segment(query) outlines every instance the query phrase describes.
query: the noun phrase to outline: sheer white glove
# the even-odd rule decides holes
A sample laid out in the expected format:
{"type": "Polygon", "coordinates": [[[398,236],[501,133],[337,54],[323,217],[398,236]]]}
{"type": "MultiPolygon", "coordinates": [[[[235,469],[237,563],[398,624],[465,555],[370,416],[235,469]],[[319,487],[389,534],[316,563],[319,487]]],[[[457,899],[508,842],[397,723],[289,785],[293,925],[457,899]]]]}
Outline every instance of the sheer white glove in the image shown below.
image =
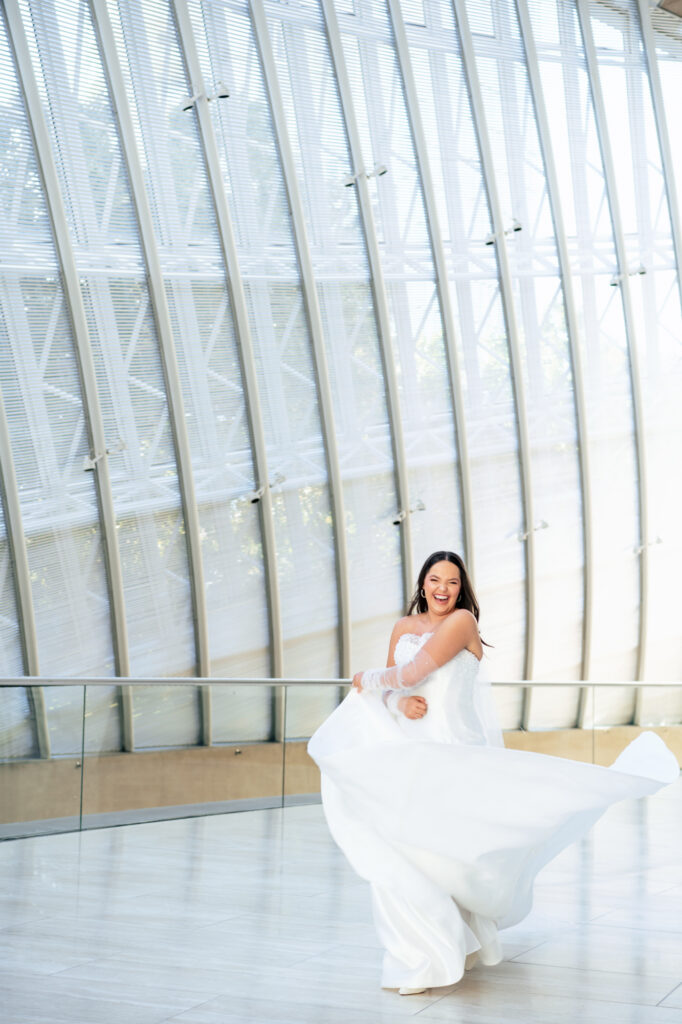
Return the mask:
{"type": "Polygon", "coordinates": [[[383,669],[370,669],[361,674],[360,686],[361,690],[375,691],[384,689],[391,690],[399,690],[408,689],[417,685],[440,666],[422,647],[409,662],[383,669]]]}

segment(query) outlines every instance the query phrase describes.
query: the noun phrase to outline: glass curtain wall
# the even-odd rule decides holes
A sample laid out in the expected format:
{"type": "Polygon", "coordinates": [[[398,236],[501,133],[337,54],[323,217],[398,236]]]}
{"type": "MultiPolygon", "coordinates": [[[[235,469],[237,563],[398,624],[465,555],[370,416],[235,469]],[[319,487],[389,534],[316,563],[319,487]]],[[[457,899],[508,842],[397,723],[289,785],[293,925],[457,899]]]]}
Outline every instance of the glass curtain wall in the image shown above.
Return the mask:
{"type": "MultiPolygon", "coordinates": [[[[185,688],[129,693],[115,676],[291,677],[335,677],[384,661],[390,628],[423,557],[436,548],[454,548],[472,559],[493,675],[500,679],[654,681],[679,675],[682,658],[673,594],[682,566],[682,491],[674,461],[682,440],[679,266],[682,132],[675,102],[682,82],[682,20],[635,0],[252,0],[4,0],[0,17],[0,295],[1,627],[4,673],[113,677],[88,710],[100,750],[273,739],[280,714],[267,687],[209,695],[185,688]],[[538,118],[537,87],[549,116],[538,118]]],[[[504,726],[551,727],[587,724],[576,690],[560,687],[529,698],[507,691],[504,726]]],[[[49,751],[50,717],[65,721],[59,695],[34,692],[6,712],[26,752],[49,751]]],[[[597,724],[646,721],[655,693],[609,689],[594,707],[597,724]]],[[[337,698],[331,691],[300,697],[291,690],[288,730],[302,737],[337,698]]]]}

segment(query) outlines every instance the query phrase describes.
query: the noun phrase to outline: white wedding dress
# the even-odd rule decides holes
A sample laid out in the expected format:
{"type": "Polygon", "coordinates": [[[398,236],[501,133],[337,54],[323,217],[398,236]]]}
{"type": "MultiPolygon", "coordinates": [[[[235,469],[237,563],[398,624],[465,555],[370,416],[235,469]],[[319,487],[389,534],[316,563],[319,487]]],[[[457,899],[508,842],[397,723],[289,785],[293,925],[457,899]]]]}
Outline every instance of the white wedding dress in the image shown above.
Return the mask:
{"type": "MultiPolygon", "coordinates": [[[[414,721],[391,713],[379,692],[351,692],[312,737],[307,748],[321,770],[323,806],[331,833],[357,872],[371,883],[375,924],[385,952],[382,985],[388,988],[445,986],[461,979],[467,954],[476,952],[484,964],[496,964],[502,959],[498,930],[520,921],[531,908],[533,882],[540,868],[567,845],[584,834],[610,804],[622,799],[648,795],[679,776],[678,762],[659,737],[650,731],[640,735],[609,768],[497,746],[496,730],[492,725],[476,656],[466,649],[401,695],[424,695],[428,705],[427,715],[414,721]]],[[[408,663],[430,635],[402,634],[395,649],[396,665],[408,663]]]]}

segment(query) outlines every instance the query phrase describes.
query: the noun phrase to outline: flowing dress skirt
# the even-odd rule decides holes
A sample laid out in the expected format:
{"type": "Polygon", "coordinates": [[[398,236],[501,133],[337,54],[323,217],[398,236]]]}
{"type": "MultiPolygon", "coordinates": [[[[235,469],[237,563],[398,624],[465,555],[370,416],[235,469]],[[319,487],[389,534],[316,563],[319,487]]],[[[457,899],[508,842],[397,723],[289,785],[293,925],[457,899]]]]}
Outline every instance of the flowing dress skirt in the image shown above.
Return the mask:
{"type": "Polygon", "coordinates": [[[541,754],[466,743],[423,741],[411,738],[387,710],[378,694],[352,692],[312,737],[308,750],[321,769],[323,804],[330,831],[359,875],[371,882],[375,923],[386,952],[382,980],[383,987],[425,987],[449,985],[462,978],[466,955],[477,951],[483,963],[494,964],[502,959],[497,931],[521,920],[531,908],[533,882],[539,870],[564,847],[582,836],[613,802],[648,795],[679,777],[677,760],[656,733],[643,732],[609,768],[541,754]]]}

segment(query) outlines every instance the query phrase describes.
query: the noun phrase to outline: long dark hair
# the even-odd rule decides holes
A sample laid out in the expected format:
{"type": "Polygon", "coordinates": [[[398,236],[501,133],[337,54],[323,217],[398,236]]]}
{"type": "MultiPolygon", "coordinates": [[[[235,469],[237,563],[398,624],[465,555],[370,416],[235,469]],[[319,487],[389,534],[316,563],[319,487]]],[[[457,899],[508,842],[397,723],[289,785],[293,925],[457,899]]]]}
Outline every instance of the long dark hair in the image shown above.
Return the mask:
{"type": "Polygon", "coordinates": [[[428,610],[426,598],[422,596],[422,591],[427,574],[434,565],[442,561],[447,561],[459,569],[461,582],[461,586],[457,602],[457,608],[462,608],[471,612],[478,622],[480,609],[473,587],[462,558],[457,554],[451,551],[436,551],[429,556],[424,563],[419,574],[416,589],[407,610],[407,615],[423,613],[428,610]]]}

